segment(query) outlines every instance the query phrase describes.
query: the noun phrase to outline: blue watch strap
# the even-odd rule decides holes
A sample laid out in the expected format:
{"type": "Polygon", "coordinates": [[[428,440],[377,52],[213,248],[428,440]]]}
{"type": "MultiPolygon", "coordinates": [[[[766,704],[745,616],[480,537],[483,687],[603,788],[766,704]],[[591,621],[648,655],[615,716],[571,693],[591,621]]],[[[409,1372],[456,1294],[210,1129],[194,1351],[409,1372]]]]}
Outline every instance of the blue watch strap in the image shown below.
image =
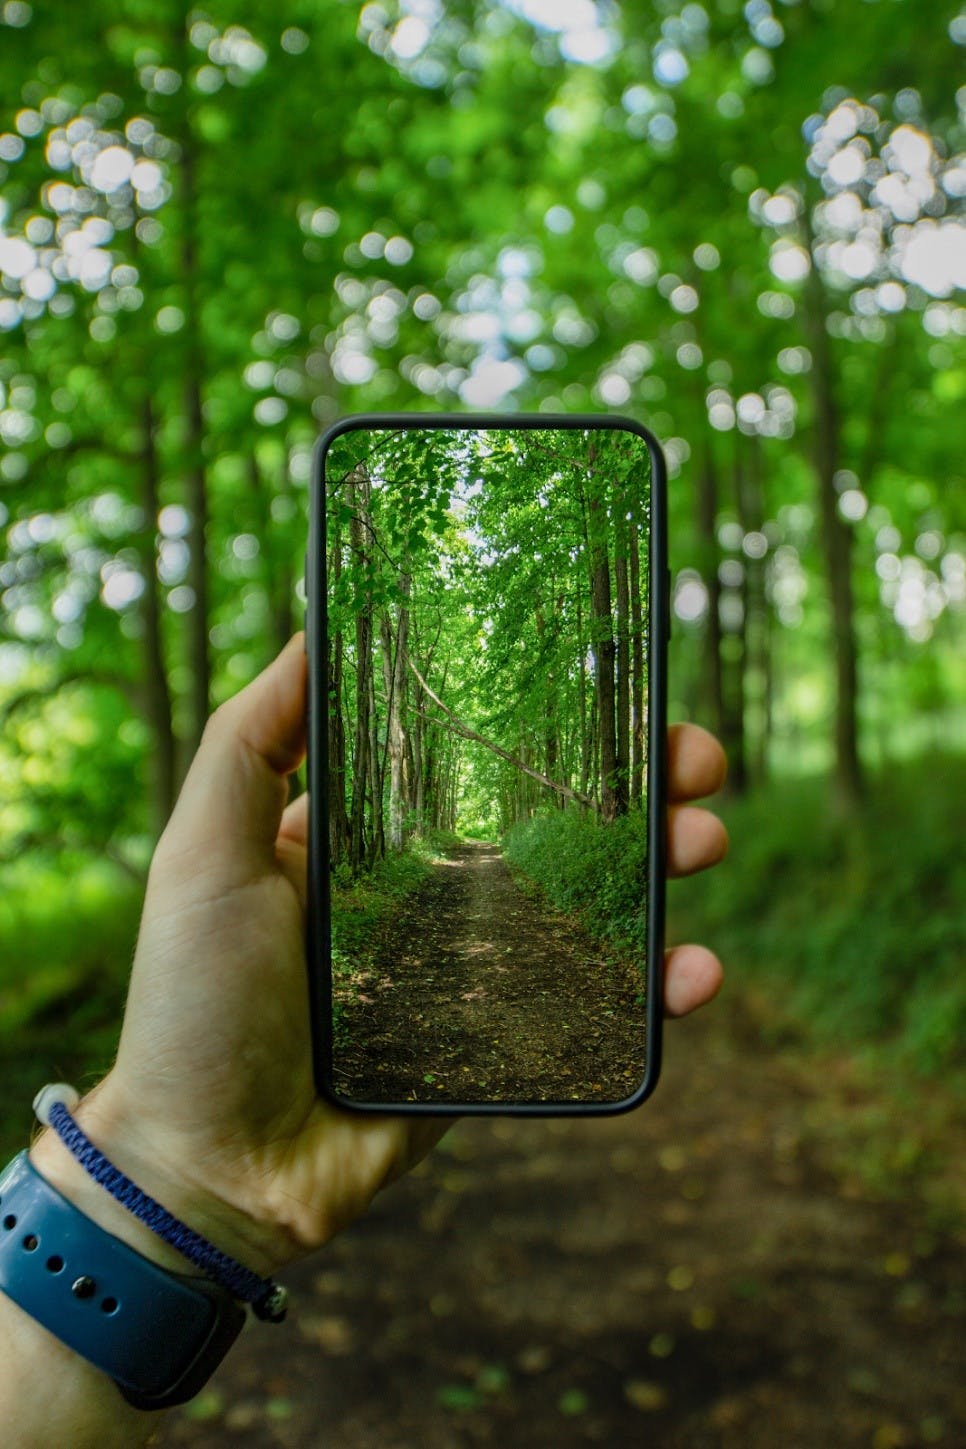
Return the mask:
{"type": "Polygon", "coordinates": [[[161,1268],[92,1221],[42,1177],[24,1151],[0,1173],[0,1289],[56,1337],[115,1380],[126,1400],[141,1408],[162,1408],[186,1401],[203,1386],[240,1332],[246,1314],[224,1289],[209,1280],[177,1274],[161,1268]]]}

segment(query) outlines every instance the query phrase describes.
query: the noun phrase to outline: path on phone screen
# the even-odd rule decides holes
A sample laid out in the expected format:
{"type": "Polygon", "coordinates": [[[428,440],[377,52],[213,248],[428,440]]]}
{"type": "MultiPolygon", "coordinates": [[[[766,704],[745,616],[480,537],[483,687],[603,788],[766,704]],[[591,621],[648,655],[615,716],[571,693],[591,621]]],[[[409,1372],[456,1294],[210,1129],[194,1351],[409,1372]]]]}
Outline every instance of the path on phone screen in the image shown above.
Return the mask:
{"type": "MultiPolygon", "coordinates": [[[[766,1046],[754,1001],[732,980],[717,1003],[685,1021],[667,1024],[663,1078],[651,1102],[624,1117],[592,1120],[467,1119],[457,1124],[428,1161],[378,1199],[368,1215],[287,1276],[294,1302],[282,1328],[252,1324],[202,1397],[167,1420],[158,1443],[203,1449],[283,1445],[298,1449],[579,1449],[913,1449],[966,1444],[962,1367],[966,1299],[961,1238],[930,1219],[908,1164],[904,1198],[882,1201],[855,1168],[865,1145],[864,1124],[883,1110],[843,1060],[810,1058],[790,1040],[766,1046]]],[[[930,1140],[922,1115],[894,1126],[897,1144],[930,1140]]],[[[946,1129],[944,1170],[962,1179],[963,1147],[946,1129]]]]}
{"type": "Polygon", "coordinates": [[[619,1101],[630,1096],[642,1080],[645,1030],[641,975],[634,963],[603,950],[567,915],[550,907],[535,891],[520,888],[496,845],[463,843],[434,866],[427,881],[405,901],[379,941],[372,960],[341,985],[342,1029],[336,1046],[334,1080],[345,1097],[371,1101],[619,1101]]]}

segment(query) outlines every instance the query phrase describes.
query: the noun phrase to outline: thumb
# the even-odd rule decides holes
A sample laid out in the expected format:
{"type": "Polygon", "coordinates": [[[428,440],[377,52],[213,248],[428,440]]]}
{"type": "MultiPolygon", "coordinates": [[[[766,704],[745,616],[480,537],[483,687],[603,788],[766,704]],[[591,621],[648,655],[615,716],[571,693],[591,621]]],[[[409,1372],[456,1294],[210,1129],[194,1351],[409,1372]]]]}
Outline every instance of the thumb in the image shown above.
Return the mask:
{"type": "Polygon", "coordinates": [[[306,666],[303,635],[299,633],[291,639],[275,660],[243,690],[216,710],[210,719],[157,852],[163,856],[217,852],[221,862],[236,864],[239,882],[254,870],[273,867],[275,842],[287,796],[286,776],[299,764],[305,750],[306,666]]]}

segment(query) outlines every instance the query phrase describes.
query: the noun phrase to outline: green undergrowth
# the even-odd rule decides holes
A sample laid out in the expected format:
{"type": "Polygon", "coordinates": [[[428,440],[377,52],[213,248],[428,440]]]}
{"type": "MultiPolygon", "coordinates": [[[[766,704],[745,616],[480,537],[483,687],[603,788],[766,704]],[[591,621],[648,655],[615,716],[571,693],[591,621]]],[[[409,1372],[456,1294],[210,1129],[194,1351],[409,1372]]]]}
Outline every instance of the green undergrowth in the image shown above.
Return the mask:
{"type": "Polygon", "coordinates": [[[33,859],[5,867],[0,907],[0,1040],[24,1028],[49,1011],[68,993],[74,996],[80,983],[88,982],[94,996],[114,979],[125,980],[133,951],[143,889],[112,866],[84,860],[61,866],[33,859]]]}
{"type": "Polygon", "coordinates": [[[331,879],[331,929],[333,970],[337,973],[355,971],[366,962],[367,953],[378,940],[382,927],[389,922],[401,903],[425,881],[433,864],[459,839],[440,830],[408,840],[405,850],[376,862],[371,870],[354,878],[347,866],[336,867],[331,879]]]}
{"type": "Polygon", "coordinates": [[[776,1024],[791,1020],[817,1045],[846,1047],[857,1054],[885,1052],[881,1063],[892,1072],[947,1078],[962,1065],[962,1042],[966,1033],[966,977],[963,972],[963,901],[966,897],[966,861],[962,849],[961,804],[966,786],[966,761],[931,757],[871,777],[865,805],[851,815],[841,811],[826,780],[783,781],[745,799],[725,801],[721,809],[731,836],[731,856],[721,869],[671,886],[670,897],[674,933],[714,944],[735,980],[769,988],[776,1024]]]}
{"type": "Polygon", "coordinates": [[[591,815],[571,809],[549,811],[510,829],[503,843],[506,860],[536,884],[556,907],[576,914],[590,934],[613,943],[616,948],[642,952],[646,945],[646,926],[643,906],[647,871],[647,817],[638,810],[604,827],[591,815]]]}
{"type": "MultiPolygon", "coordinates": [[[[732,838],[729,858],[720,868],[669,885],[669,938],[707,941],[725,961],[730,981],[772,1001],[775,1035],[790,1027],[817,1046],[845,1046],[857,1053],[882,1051],[891,1070],[948,1079],[959,1064],[966,1030],[966,975],[963,971],[962,901],[966,898],[966,860],[962,848],[961,803],[966,793],[966,761],[929,758],[872,777],[865,805],[851,817],[838,808],[827,779],[778,780],[745,798],[717,801],[732,838]]],[[[642,898],[647,845],[643,818],[632,815],[606,828],[578,812],[554,810],[510,831],[506,843],[507,858],[537,882],[556,905],[576,912],[592,933],[640,948],[644,938],[642,898]]]]}
{"type": "Polygon", "coordinates": [[[0,888],[0,1144],[7,1150],[23,1144],[29,1125],[30,1096],[47,1080],[64,1079],[83,1087],[106,1070],[112,1059],[124,1001],[142,899],[142,887],[112,864],[83,857],[54,859],[34,855],[4,866],[0,888]]]}

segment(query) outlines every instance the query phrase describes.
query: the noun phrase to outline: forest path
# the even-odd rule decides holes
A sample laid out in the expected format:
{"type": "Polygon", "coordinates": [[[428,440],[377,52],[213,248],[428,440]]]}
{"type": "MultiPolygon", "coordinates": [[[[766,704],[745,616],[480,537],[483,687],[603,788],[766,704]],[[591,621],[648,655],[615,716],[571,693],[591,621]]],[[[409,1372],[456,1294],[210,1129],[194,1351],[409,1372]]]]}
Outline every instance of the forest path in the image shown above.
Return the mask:
{"type": "Polygon", "coordinates": [[[339,993],[343,1026],[335,1057],[334,1081],[344,1095],[369,1101],[621,1101],[642,1079],[644,1016],[636,967],[610,957],[568,917],[519,887],[497,846],[466,842],[435,864],[427,882],[405,901],[379,944],[372,964],[339,993]]]}
{"type": "Polygon", "coordinates": [[[252,1323],[204,1395],[163,1425],[159,1444],[204,1449],[581,1449],[923,1449],[966,1445],[966,1412],[961,1371],[966,1294],[961,1239],[930,1221],[911,1177],[903,1201],[882,1200],[854,1169],[874,1093],[864,1100],[833,1060],[810,1060],[767,1045],[736,981],[710,1008],[666,1028],[665,1064],[655,1096],[638,1111],[607,1119],[462,1120],[418,1170],[379,1196],[366,1216],[284,1277],[292,1291],[291,1313],[281,1328],[252,1323]]]}

